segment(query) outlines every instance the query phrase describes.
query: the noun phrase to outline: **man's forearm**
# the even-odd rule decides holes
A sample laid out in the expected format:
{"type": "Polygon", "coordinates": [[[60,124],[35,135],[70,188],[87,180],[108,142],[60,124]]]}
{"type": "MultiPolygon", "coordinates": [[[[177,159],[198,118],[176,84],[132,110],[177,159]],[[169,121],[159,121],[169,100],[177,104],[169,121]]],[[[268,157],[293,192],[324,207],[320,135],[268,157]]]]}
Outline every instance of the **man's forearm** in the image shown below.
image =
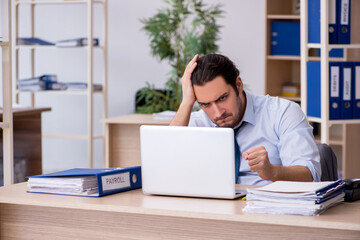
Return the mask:
{"type": "Polygon", "coordinates": [[[286,167],[277,165],[273,165],[275,174],[273,175],[273,179],[269,179],[272,181],[298,181],[309,182],[314,180],[310,171],[307,167],[301,166],[292,166],[286,167]]]}
{"type": "Polygon", "coordinates": [[[176,114],[170,124],[170,126],[188,126],[192,109],[192,104],[190,104],[182,103],[179,107],[179,108],[176,114]]]}

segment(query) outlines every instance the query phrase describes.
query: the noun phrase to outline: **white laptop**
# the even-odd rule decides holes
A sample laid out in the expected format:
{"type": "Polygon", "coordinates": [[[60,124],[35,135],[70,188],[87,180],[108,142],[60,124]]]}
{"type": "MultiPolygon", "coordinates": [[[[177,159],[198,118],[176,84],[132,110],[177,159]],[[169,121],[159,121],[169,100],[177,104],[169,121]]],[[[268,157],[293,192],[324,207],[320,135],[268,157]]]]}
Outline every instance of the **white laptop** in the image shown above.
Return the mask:
{"type": "Polygon", "coordinates": [[[234,141],[233,129],[227,128],[187,127],[157,126],[151,126],[143,125],[140,129],[141,157],[142,175],[142,189],[145,194],[167,195],[195,197],[233,199],[239,197],[244,196],[244,192],[236,192],[235,187],[234,141]]]}

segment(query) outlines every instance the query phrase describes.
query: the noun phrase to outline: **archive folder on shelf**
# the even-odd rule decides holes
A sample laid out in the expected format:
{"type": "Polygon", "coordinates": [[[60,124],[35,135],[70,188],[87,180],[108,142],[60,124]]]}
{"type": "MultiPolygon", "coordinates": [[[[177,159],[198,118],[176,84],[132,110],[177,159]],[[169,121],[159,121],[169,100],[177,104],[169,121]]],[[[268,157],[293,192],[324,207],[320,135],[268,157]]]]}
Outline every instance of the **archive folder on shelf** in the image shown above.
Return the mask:
{"type": "MultiPolygon", "coordinates": [[[[351,4],[351,0],[329,0],[329,27],[328,25],[329,33],[329,44],[350,44],[350,37],[351,27],[350,20],[351,18],[350,14],[351,4]]],[[[308,0],[308,43],[320,43],[320,30],[321,26],[320,21],[321,15],[320,10],[321,0],[308,0]]]]}
{"type": "Polygon", "coordinates": [[[337,0],[337,8],[338,28],[338,43],[341,44],[350,44],[350,33],[351,27],[350,20],[350,16],[351,0],[337,0]]]}
{"type": "Polygon", "coordinates": [[[342,87],[341,80],[341,63],[339,62],[329,62],[329,114],[329,118],[330,120],[334,120],[341,119],[341,91],[342,87]]]}
{"type": "Polygon", "coordinates": [[[353,95],[352,93],[353,101],[353,118],[356,119],[360,119],[360,62],[354,62],[353,65],[353,72],[352,70],[353,76],[352,78],[353,82],[353,91],[352,89],[353,95]]]}
{"type": "Polygon", "coordinates": [[[344,62],[340,64],[342,65],[341,70],[340,85],[341,85],[340,89],[342,89],[341,108],[341,119],[351,119],[354,117],[352,116],[353,110],[352,105],[353,105],[351,93],[352,83],[352,71],[353,63],[351,62],[344,62]]]}
{"type": "MultiPolygon", "coordinates": [[[[308,43],[320,43],[320,15],[320,0],[308,0],[308,43]]],[[[337,8],[338,8],[337,0],[330,0],[329,3],[329,44],[338,44],[338,33],[339,29],[338,22],[339,20],[337,8]]]]}
{"type": "Polygon", "coordinates": [[[271,55],[289,55],[300,56],[300,22],[278,21],[273,21],[271,24],[271,55]]]}
{"type": "MultiPolygon", "coordinates": [[[[307,62],[307,115],[313,117],[321,118],[321,83],[320,62],[307,62]]],[[[341,119],[341,99],[342,95],[340,79],[341,73],[341,62],[329,62],[329,120],[336,120],[341,119]]]]}
{"type": "Polygon", "coordinates": [[[32,176],[28,177],[28,187],[31,189],[27,192],[38,193],[42,193],[66,195],[83,196],[97,197],[134,189],[141,188],[142,184],[141,175],[141,166],[133,166],[135,167],[115,168],[105,168],[101,169],[83,168],[76,168],[68,170],[47,174],[32,176]]]}
{"type": "Polygon", "coordinates": [[[329,0],[329,44],[334,44],[338,43],[338,36],[337,11],[336,0],[329,0]]]}
{"type": "Polygon", "coordinates": [[[312,117],[316,117],[320,118],[321,116],[321,83],[320,78],[321,80],[320,71],[320,62],[307,62],[307,115],[312,117]]]}

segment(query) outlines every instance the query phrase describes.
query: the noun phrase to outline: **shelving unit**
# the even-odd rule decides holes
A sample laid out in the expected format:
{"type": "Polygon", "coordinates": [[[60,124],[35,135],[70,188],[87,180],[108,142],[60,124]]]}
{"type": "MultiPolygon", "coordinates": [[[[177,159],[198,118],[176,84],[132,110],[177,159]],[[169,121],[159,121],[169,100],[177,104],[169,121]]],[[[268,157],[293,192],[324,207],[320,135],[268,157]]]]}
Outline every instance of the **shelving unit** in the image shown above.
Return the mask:
{"type": "MultiPolygon", "coordinates": [[[[90,43],[86,46],[78,47],[75,48],[86,51],[87,57],[87,68],[86,72],[87,80],[87,90],[71,91],[46,91],[30,92],[30,101],[32,106],[35,106],[35,96],[39,94],[83,95],[86,96],[87,102],[87,134],[54,134],[44,133],[43,137],[74,139],[86,140],[88,143],[88,167],[93,167],[93,140],[97,138],[104,139],[104,125],[103,128],[103,134],[99,135],[94,135],[94,121],[93,117],[94,109],[94,93],[102,94],[103,98],[103,103],[102,107],[103,111],[103,118],[107,118],[107,76],[107,7],[108,9],[107,0],[52,0],[44,1],[22,0],[15,0],[15,25],[14,23],[15,30],[13,42],[14,47],[15,65],[15,77],[16,81],[19,80],[19,67],[20,51],[30,51],[31,67],[31,77],[36,77],[45,73],[35,73],[35,53],[41,49],[43,51],[75,51],[74,48],[61,48],[54,46],[42,46],[34,45],[30,46],[26,45],[17,45],[15,40],[19,37],[19,17],[20,19],[19,8],[22,5],[30,5],[30,27],[31,37],[36,37],[35,28],[35,10],[37,5],[58,5],[63,4],[68,5],[69,8],[75,4],[80,4],[86,6],[87,22],[87,39],[94,39],[94,4],[103,6],[103,37],[101,39],[99,46],[93,46],[93,41],[87,41],[90,43]],[[103,53],[103,68],[102,91],[94,91],[93,87],[94,79],[94,51],[98,49],[103,53]]],[[[19,103],[19,96],[22,92],[18,90],[16,92],[16,99],[19,103]]],[[[68,82],[63,80],[62,80],[59,82],[68,82]]]]}
{"type": "Polygon", "coordinates": [[[289,21],[300,22],[300,15],[296,14],[297,0],[267,0],[265,10],[266,8],[266,36],[265,47],[266,51],[265,64],[265,93],[273,96],[277,96],[298,102],[300,101],[300,96],[292,97],[281,96],[282,85],[289,82],[294,83],[300,83],[300,56],[296,56],[286,55],[282,56],[276,55],[271,55],[271,23],[274,21],[289,21]]]}
{"type": "Polygon", "coordinates": [[[11,55],[12,51],[11,34],[11,0],[1,0],[1,19],[2,29],[0,41],[0,45],[2,52],[2,86],[3,108],[3,120],[0,124],[3,134],[2,133],[3,141],[3,167],[4,185],[9,185],[13,183],[13,139],[13,130],[12,95],[12,77],[11,70],[12,72],[11,64],[12,60],[11,55]]]}
{"type": "Polygon", "coordinates": [[[352,26],[351,39],[352,44],[347,45],[333,44],[328,44],[328,24],[329,2],[326,0],[321,0],[321,8],[320,6],[321,15],[320,19],[321,23],[321,30],[320,34],[321,40],[321,44],[308,44],[308,17],[307,13],[308,5],[308,0],[301,0],[301,105],[302,109],[306,114],[307,104],[307,67],[306,65],[307,61],[321,61],[321,118],[308,117],[309,121],[320,123],[320,132],[317,141],[329,144],[335,148],[340,148],[341,153],[337,155],[343,178],[359,177],[360,163],[359,159],[360,151],[359,145],[360,139],[360,120],[356,119],[352,120],[329,120],[329,63],[332,59],[328,58],[328,52],[334,48],[344,48],[344,61],[351,61],[360,60],[360,56],[357,51],[360,47],[357,40],[360,40],[360,33],[356,24],[358,20],[357,16],[360,11],[360,1],[352,1],[351,12],[351,22],[352,26]],[[321,49],[321,59],[309,57],[309,48],[321,49]]]}

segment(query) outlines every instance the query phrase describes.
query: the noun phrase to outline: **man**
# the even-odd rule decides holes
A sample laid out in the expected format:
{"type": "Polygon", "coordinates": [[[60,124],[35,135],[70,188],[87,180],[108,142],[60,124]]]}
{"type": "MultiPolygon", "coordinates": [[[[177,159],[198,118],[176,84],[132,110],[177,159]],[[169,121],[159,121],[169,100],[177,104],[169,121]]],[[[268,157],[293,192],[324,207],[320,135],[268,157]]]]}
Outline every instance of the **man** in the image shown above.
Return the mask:
{"type": "Polygon", "coordinates": [[[182,78],[183,99],[175,116],[170,125],[177,126],[222,127],[233,128],[236,140],[240,153],[240,167],[236,166],[240,171],[235,170],[238,174],[237,183],[246,184],[256,184],[263,185],[277,180],[296,181],[320,181],[321,170],[319,153],[312,133],[312,129],[303,113],[297,104],[280,98],[267,96],[256,96],[244,90],[242,81],[237,68],[227,57],[217,54],[209,54],[199,58],[197,54],[188,64],[182,78]],[[196,100],[201,108],[199,112],[191,113],[192,107],[196,100]]]}

